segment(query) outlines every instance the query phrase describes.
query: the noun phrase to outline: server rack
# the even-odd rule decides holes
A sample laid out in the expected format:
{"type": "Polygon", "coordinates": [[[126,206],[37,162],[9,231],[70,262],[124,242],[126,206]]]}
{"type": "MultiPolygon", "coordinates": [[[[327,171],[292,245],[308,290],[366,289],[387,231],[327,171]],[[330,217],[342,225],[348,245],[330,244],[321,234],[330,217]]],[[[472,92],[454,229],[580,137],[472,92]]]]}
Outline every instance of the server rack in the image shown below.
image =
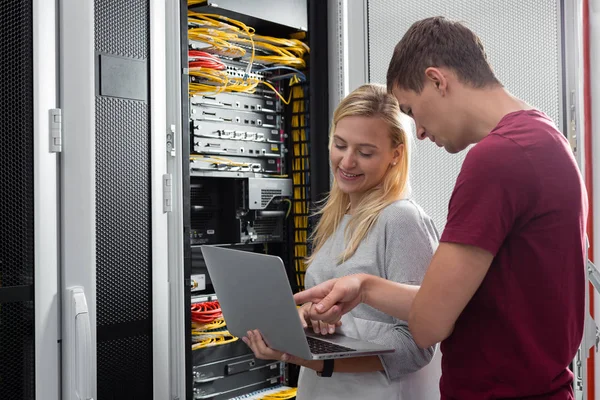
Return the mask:
{"type": "MultiPolygon", "coordinates": [[[[327,44],[322,38],[326,37],[327,3],[315,1],[280,1],[270,6],[269,1],[239,2],[219,2],[218,7],[210,1],[182,1],[180,5],[181,95],[181,121],[183,224],[183,253],[185,296],[185,390],[187,399],[227,399],[294,384],[297,370],[278,362],[256,360],[243,342],[227,335],[222,339],[226,344],[206,347],[196,342],[198,337],[207,337],[216,330],[198,331],[208,326],[192,324],[218,306],[218,294],[214,292],[198,246],[202,244],[224,245],[247,251],[263,252],[280,256],[284,260],[293,290],[303,287],[303,256],[308,254],[309,216],[314,207],[314,201],[322,198],[329,188],[327,143],[329,119],[326,76],[317,72],[327,70],[327,44]],[[268,83],[259,83],[252,94],[227,90],[207,92],[205,75],[194,70],[194,61],[215,60],[202,52],[208,47],[201,37],[190,34],[200,13],[222,22],[238,21],[255,30],[255,34],[279,38],[300,38],[311,50],[299,72],[284,68],[265,57],[248,70],[248,57],[235,57],[207,51],[224,63],[230,81],[241,83],[248,79],[268,83]],[[322,171],[317,175],[312,173],[314,164],[322,171]],[[231,20],[219,19],[216,15],[225,16],[231,20]],[[191,333],[196,326],[196,339],[191,333]]],[[[217,321],[207,327],[226,330],[226,322],[217,321]]],[[[251,47],[245,41],[242,46],[250,53],[251,47]]]]}

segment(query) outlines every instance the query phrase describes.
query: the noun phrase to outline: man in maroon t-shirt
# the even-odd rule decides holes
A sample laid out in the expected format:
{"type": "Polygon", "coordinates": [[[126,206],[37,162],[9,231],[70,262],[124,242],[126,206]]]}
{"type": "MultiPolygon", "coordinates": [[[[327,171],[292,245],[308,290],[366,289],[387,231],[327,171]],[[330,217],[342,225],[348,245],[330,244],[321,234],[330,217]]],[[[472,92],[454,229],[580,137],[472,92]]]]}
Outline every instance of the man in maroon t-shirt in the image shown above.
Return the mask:
{"type": "Polygon", "coordinates": [[[568,369],[582,338],[584,322],[587,198],[580,174],[567,142],[549,118],[508,93],[493,74],[480,41],[474,33],[459,23],[436,16],[414,23],[396,47],[387,74],[387,87],[396,97],[403,112],[415,119],[418,139],[428,139],[453,154],[477,143],[466,156],[449,204],[448,220],[439,245],[421,287],[398,284],[367,275],[355,275],[327,282],[296,295],[296,301],[318,303],[312,310],[312,318],[333,322],[361,301],[408,322],[415,341],[423,348],[441,341],[442,361],[441,395],[443,399],[476,400],[505,398],[520,399],[573,399],[572,374],[568,369]]]}

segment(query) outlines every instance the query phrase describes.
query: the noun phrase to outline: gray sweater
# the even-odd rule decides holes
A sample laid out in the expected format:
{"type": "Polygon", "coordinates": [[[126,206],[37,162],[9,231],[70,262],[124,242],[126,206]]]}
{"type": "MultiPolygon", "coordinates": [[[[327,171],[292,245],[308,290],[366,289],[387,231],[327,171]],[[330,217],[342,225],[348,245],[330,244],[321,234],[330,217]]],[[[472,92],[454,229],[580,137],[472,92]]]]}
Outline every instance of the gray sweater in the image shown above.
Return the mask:
{"type": "MultiPolygon", "coordinates": [[[[352,257],[338,266],[337,261],[344,248],[344,230],[351,216],[345,215],[338,230],[329,238],[317,254],[313,262],[307,270],[305,282],[307,288],[330,279],[358,273],[365,273],[382,277],[395,282],[420,285],[438,244],[438,234],[431,220],[417,204],[410,200],[399,200],[383,210],[371,230],[361,243],[352,257]]],[[[406,321],[398,320],[364,304],[360,304],[342,319],[342,332],[347,335],[395,347],[395,352],[380,356],[385,372],[387,383],[391,384],[427,365],[434,355],[435,347],[420,349],[413,340],[406,321]]],[[[308,384],[314,388],[310,391],[319,398],[326,394],[312,392],[319,386],[314,379],[320,380],[313,371],[303,371],[299,387],[301,392],[305,392],[305,399],[311,396],[301,387],[308,384]]],[[[359,387],[367,382],[360,382],[360,376],[369,374],[354,374],[353,380],[359,387]]],[[[333,383],[332,378],[326,383],[328,389],[333,389],[333,383]]],[[[360,388],[349,388],[353,394],[358,395],[360,388]]]]}

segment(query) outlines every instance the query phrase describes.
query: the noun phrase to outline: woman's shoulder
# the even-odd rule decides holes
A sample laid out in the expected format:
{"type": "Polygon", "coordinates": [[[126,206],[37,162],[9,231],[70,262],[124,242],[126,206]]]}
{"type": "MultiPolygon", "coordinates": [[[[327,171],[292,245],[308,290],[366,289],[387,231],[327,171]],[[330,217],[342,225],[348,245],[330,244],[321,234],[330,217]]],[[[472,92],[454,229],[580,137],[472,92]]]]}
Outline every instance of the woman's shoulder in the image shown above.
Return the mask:
{"type": "Polygon", "coordinates": [[[415,222],[420,223],[431,219],[419,205],[413,199],[401,199],[392,203],[382,210],[381,216],[384,221],[396,222],[400,221],[415,222]]]}
{"type": "Polygon", "coordinates": [[[400,235],[404,237],[411,234],[416,234],[415,237],[426,237],[434,242],[439,240],[439,234],[431,217],[412,199],[403,199],[394,202],[382,210],[380,223],[387,234],[393,237],[400,235]]]}

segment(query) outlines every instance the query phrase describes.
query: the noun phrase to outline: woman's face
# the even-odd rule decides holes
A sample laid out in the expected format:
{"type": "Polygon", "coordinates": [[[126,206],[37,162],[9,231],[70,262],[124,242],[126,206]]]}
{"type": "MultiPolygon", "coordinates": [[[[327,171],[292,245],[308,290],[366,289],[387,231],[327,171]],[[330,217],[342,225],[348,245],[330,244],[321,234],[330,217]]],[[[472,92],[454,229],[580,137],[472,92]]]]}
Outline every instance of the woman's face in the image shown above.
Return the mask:
{"type": "Polygon", "coordinates": [[[339,120],[336,126],[330,151],[331,167],[339,188],[345,193],[355,197],[355,195],[361,195],[382,182],[390,166],[400,161],[400,152],[402,144],[393,149],[388,126],[383,119],[376,117],[348,116],[339,120]]]}

